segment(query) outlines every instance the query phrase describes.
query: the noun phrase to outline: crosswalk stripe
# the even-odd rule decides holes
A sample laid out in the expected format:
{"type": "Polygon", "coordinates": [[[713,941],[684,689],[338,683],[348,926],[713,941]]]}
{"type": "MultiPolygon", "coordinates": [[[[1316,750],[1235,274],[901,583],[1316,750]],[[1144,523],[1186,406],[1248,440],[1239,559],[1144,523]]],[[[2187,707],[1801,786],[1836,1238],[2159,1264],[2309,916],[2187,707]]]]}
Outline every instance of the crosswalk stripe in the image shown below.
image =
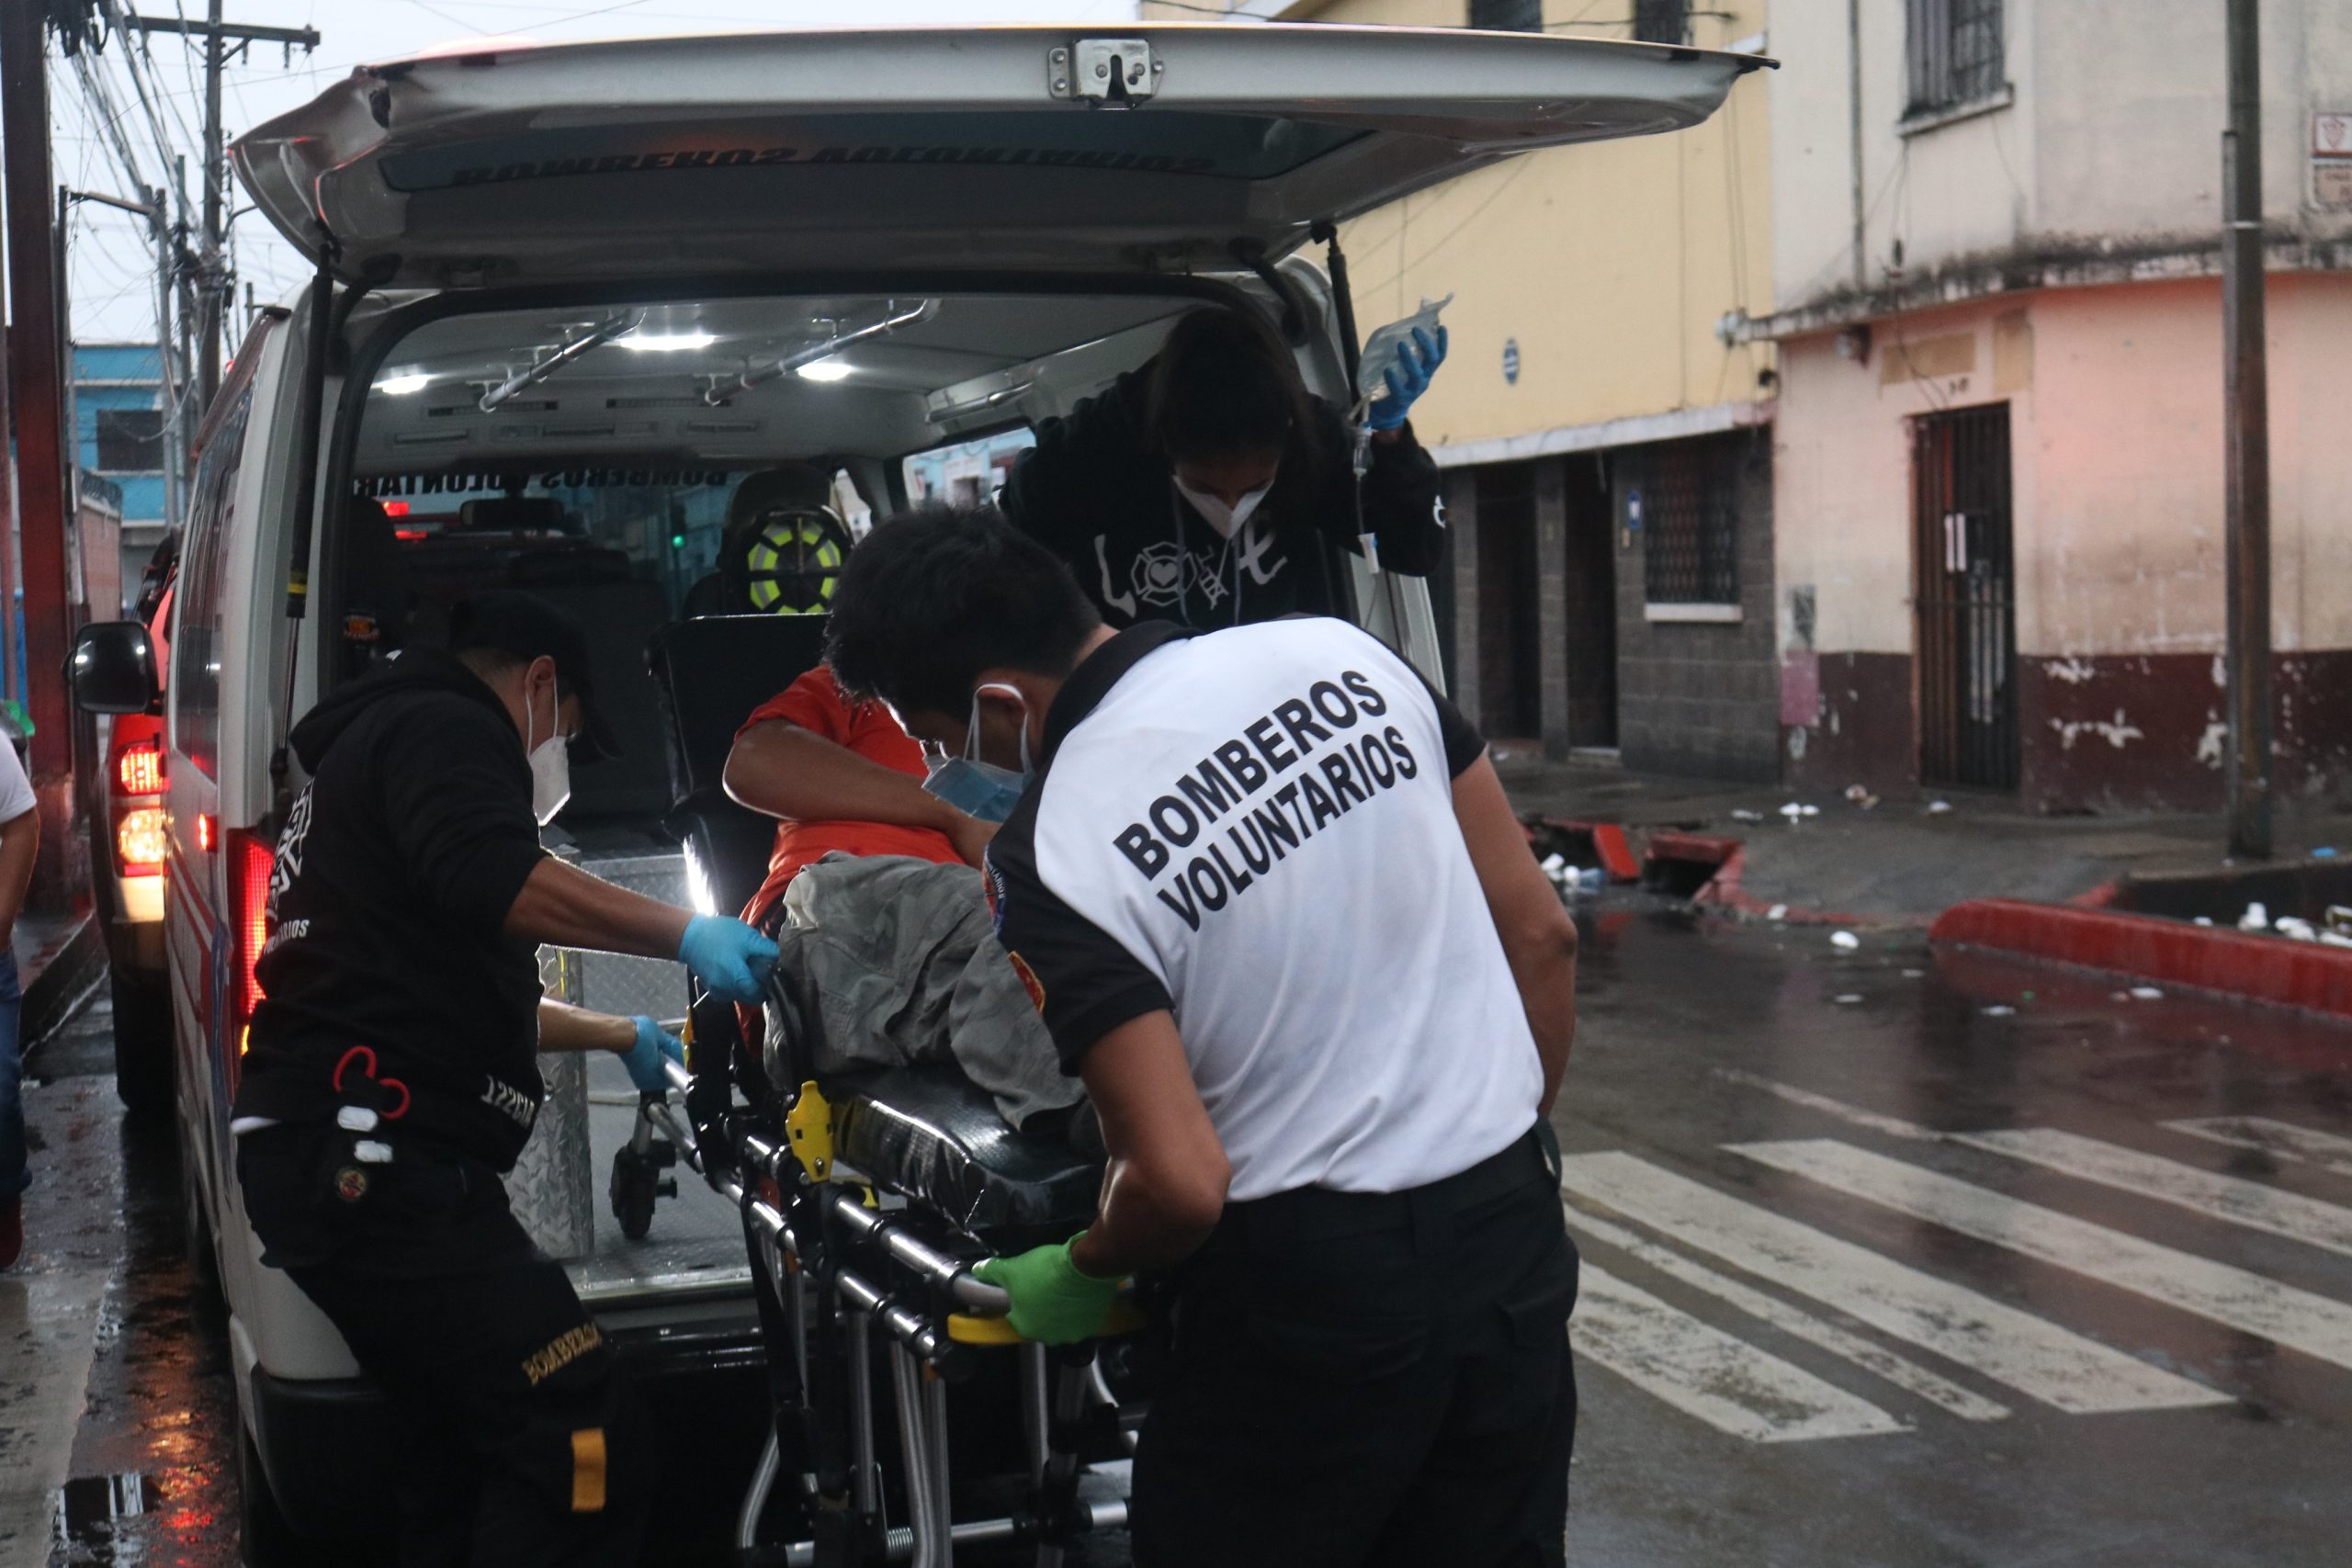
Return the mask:
{"type": "Polygon", "coordinates": [[[1793,1337],[1842,1357],[1901,1388],[1966,1420],[1996,1420],[2011,1414],[2006,1406],[1962,1387],[1867,1339],[1747,1285],[1610,1222],[1570,1207],[1566,1212],[1571,1229],[1643,1262],[1793,1337]]]}
{"type": "Polygon", "coordinates": [[[1949,1135],[1950,1141],[1986,1150],[2335,1252],[2352,1256],[2352,1210],[2243,1179],[2221,1175],[2120,1145],[2055,1129],[2041,1128],[1949,1135]]]}
{"type": "Polygon", "coordinates": [[[1891,1415],[1806,1371],[1712,1326],[1589,1263],[1582,1273],[1570,1337],[1577,1351],[1679,1409],[1734,1437],[1762,1443],[1885,1434],[1907,1428],[1891,1415]]]}
{"type": "Polygon", "coordinates": [[[1564,1185],[1571,1191],[1753,1275],[1832,1306],[1891,1337],[1944,1357],[2061,1410],[2081,1413],[2183,1407],[2227,1402],[2227,1396],[2017,1309],[1618,1151],[1571,1156],[1564,1161],[1564,1185]]]}
{"type": "Polygon", "coordinates": [[[2352,1138],[2260,1117],[2221,1117],[2176,1121],[2164,1123],[2169,1129],[2217,1142],[2258,1150],[2286,1160],[2311,1163],[2342,1175],[2352,1176],[2352,1138]]]}
{"type": "Polygon", "coordinates": [[[2352,1307],[2236,1268],[2177,1250],[1835,1140],[1735,1145],[1736,1151],[1768,1166],[2095,1279],[2343,1367],[2352,1368],[2352,1307]]]}

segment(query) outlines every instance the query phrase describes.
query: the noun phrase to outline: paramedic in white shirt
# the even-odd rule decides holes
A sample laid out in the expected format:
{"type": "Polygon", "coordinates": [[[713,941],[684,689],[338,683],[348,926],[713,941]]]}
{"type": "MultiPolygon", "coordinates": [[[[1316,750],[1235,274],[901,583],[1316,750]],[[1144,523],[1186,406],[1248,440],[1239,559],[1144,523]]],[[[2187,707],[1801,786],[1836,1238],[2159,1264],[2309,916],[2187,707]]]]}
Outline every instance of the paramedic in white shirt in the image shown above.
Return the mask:
{"type": "Polygon", "coordinates": [[[1476,731],[1409,665],[1343,621],[1304,617],[1199,634],[1162,623],[1107,629],[1059,559],[991,511],[922,513],[878,526],[845,569],[833,604],[828,655],[845,689],[888,701],[917,736],[1027,777],[1025,792],[987,853],[1000,934],[1064,1058],[1098,1106],[1111,1159],[1097,1217],[1077,1238],[982,1266],[1012,1296],[1013,1326],[1046,1343],[1090,1337],[1121,1278],[1146,1269],[1170,1277],[1171,1354],[1135,1461],[1133,1533],[1138,1564],[1560,1563],[1576,1399],[1565,1330],[1577,1283],[1546,1123],[1574,1033],[1575,927],[1533,859],[1476,731]]]}

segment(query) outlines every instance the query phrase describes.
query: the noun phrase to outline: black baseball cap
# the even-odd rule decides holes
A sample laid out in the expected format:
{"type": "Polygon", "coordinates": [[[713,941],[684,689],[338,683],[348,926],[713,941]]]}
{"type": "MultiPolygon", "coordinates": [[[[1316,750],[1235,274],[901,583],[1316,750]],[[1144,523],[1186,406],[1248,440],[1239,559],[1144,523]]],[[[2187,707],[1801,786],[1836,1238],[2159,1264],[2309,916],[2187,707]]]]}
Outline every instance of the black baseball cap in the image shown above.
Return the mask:
{"type": "Polygon", "coordinates": [[[450,617],[452,654],[492,649],[527,660],[544,656],[553,658],[561,689],[579,697],[582,712],[582,733],[571,744],[575,760],[584,762],[619,755],[619,746],[596,701],[586,635],[580,622],[568,612],[537,594],[499,589],[477,594],[455,605],[450,617]]]}

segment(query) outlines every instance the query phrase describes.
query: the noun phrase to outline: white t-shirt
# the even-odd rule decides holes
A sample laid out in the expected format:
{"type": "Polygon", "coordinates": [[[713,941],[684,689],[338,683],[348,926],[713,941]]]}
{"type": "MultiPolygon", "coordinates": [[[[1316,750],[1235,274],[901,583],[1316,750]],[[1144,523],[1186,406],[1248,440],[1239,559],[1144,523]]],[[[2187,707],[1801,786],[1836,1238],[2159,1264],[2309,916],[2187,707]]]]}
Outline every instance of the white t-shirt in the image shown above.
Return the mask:
{"type": "Polygon", "coordinates": [[[12,821],[37,808],[37,799],[23,765],[11,743],[0,736],[0,824],[12,821]]]}
{"type": "Polygon", "coordinates": [[[1162,1007],[1172,1011],[1199,1092],[1232,1165],[1231,1201],[1306,1187],[1371,1192],[1405,1190],[1467,1169],[1530,1130],[1541,1092],[1541,1065],[1525,1012],[1453,812],[1450,781],[1484,752],[1477,733],[1404,661],[1365,633],[1340,620],[1302,617],[1192,636],[1165,624],[1138,625],[1101,648],[1074,672],[1048,716],[1044,771],[988,852],[999,931],[1069,1068],[1115,1026],[1162,1007]]]}

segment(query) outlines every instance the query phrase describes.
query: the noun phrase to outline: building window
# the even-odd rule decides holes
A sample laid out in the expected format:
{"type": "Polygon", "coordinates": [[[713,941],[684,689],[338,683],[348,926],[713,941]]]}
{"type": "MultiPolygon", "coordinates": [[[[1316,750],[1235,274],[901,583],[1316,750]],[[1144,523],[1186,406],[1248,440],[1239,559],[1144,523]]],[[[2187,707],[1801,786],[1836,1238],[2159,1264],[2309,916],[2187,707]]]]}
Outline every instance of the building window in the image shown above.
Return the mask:
{"type": "Polygon", "coordinates": [[[1679,45],[1690,43],[1690,0],[1634,0],[1633,10],[1634,38],[1639,41],[1679,45]]]}
{"type": "Polygon", "coordinates": [[[1468,26],[1474,28],[1535,32],[1542,31],[1542,0],[1468,0],[1468,26]]]}
{"type": "Polygon", "coordinates": [[[2002,0],[1907,0],[1909,95],[1907,116],[1930,114],[1996,97],[2006,86],[2002,0]]]}
{"type": "Polygon", "coordinates": [[[1645,491],[1640,525],[1645,541],[1644,569],[1646,602],[1651,604],[1736,606],[1739,601],[1738,543],[1739,494],[1747,437],[1732,434],[1664,443],[1651,448],[1645,471],[1645,491]]]}
{"type": "Polygon", "coordinates": [[[163,469],[161,411],[153,409],[100,409],[96,412],[96,468],[110,472],[154,472],[163,469]]]}

